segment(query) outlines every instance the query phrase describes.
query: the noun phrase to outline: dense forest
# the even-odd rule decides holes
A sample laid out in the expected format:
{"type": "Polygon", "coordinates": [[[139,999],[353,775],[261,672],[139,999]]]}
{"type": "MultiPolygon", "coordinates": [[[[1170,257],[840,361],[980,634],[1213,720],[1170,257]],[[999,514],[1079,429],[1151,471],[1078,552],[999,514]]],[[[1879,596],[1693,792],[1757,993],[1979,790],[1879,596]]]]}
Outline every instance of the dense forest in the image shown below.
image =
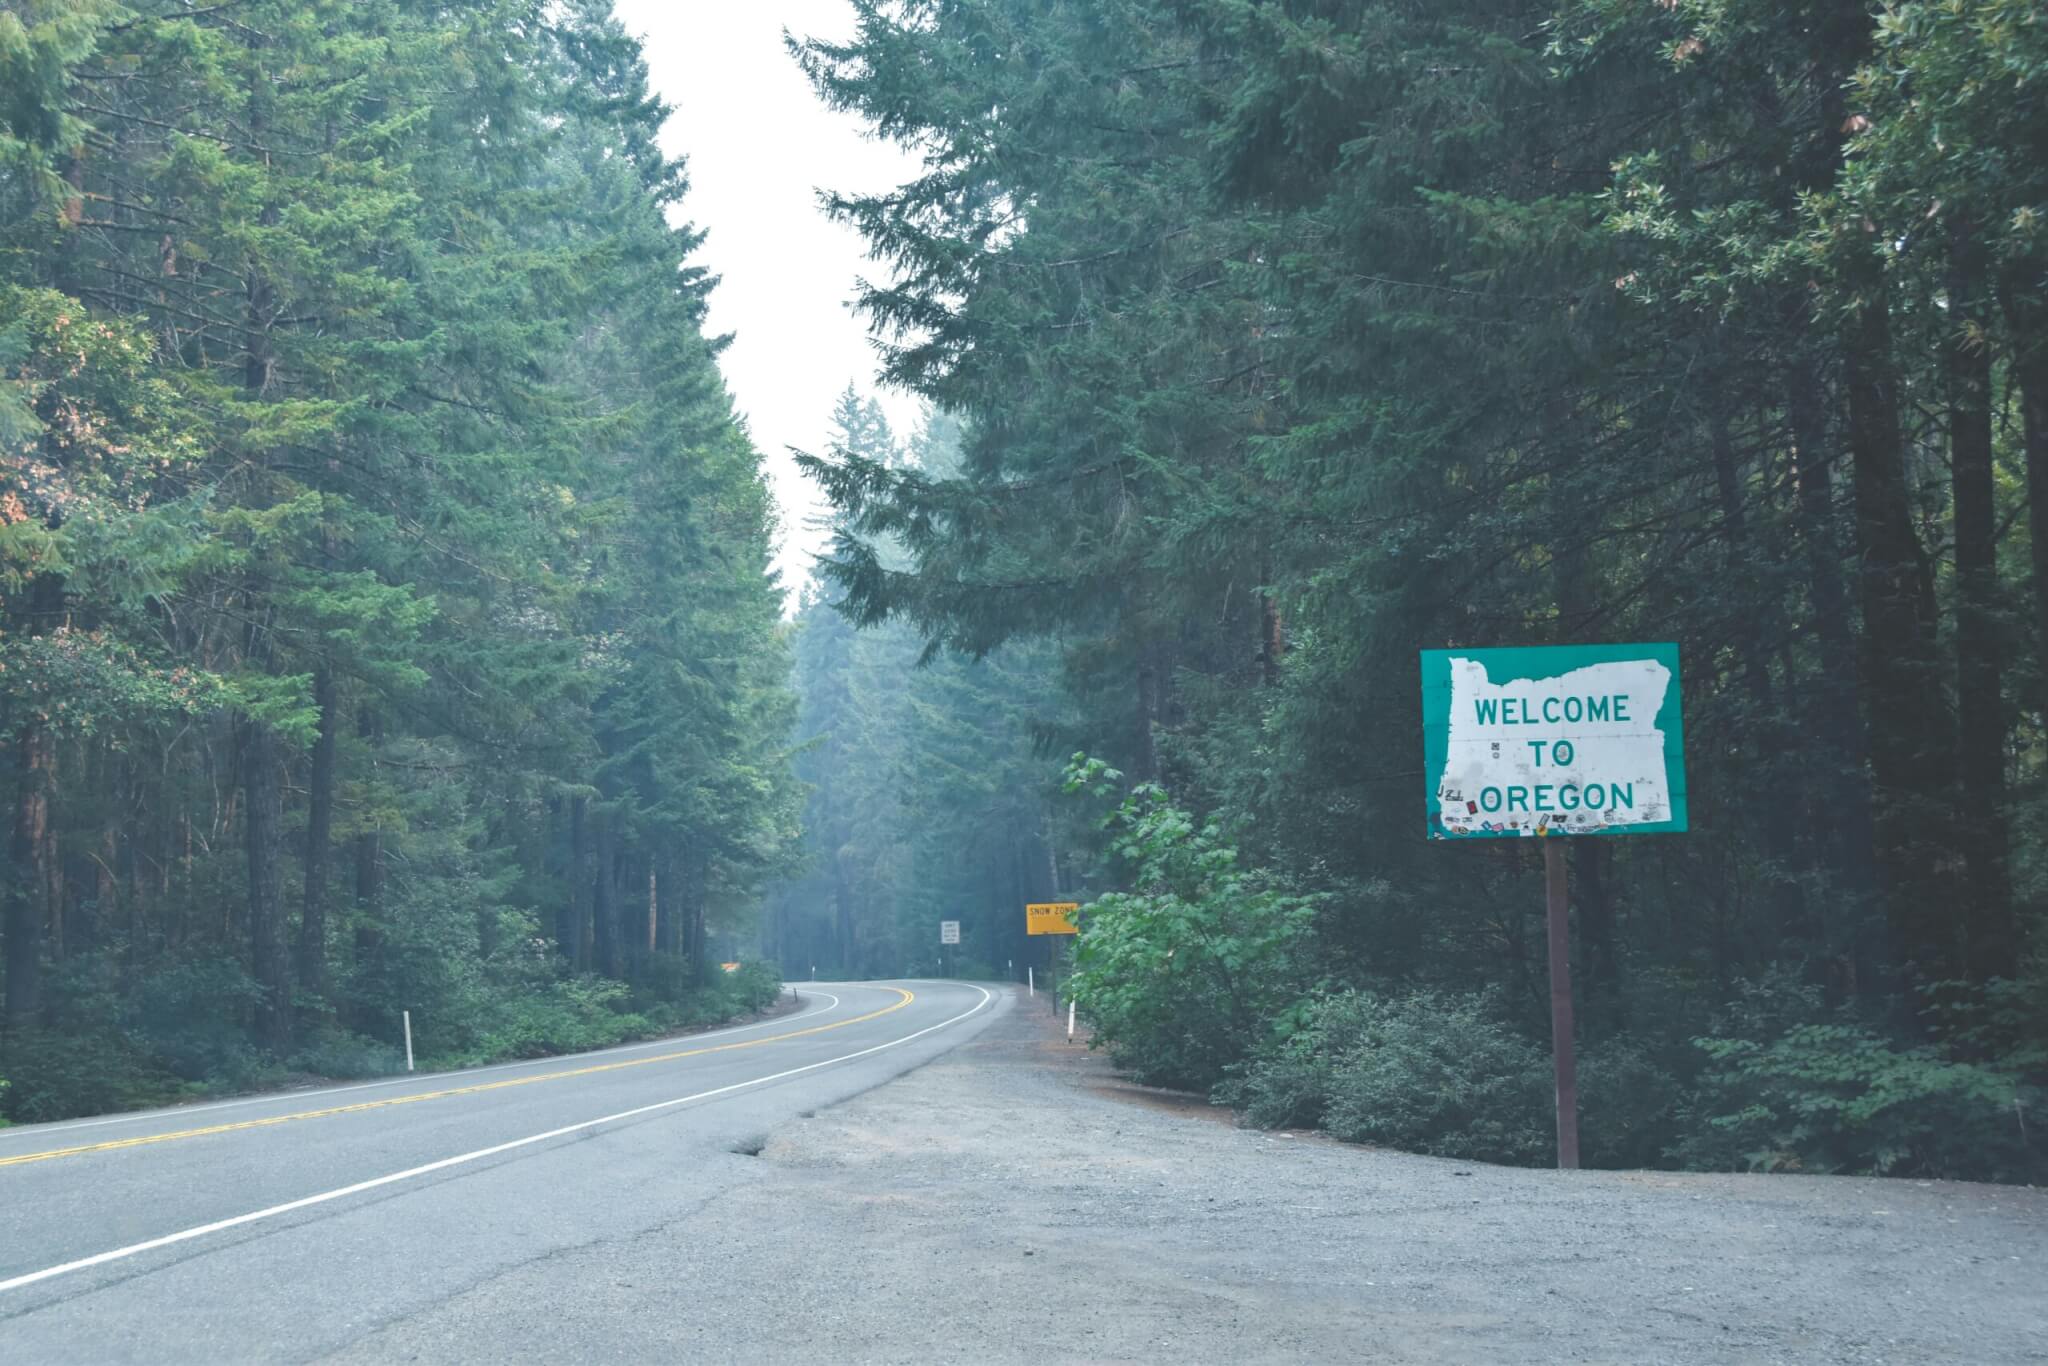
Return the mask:
{"type": "MultiPolygon", "coordinates": [[[[828,198],[887,266],[860,299],[884,347],[885,375],[960,424],[958,456],[929,465],[849,440],[807,462],[838,510],[827,580],[872,641],[839,646],[882,683],[834,705],[889,737],[924,704],[889,688],[915,644],[1010,675],[1022,650],[1055,651],[1061,694],[1034,735],[1071,753],[1059,888],[1084,901],[1076,988],[1099,1042],[1145,1079],[1217,1090],[1257,1119],[1452,1154],[1545,1161],[1550,1141],[1540,862],[1533,841],[1425,842],[1416,656],[1419,648],[1676,640],[1682,654],[1692,833],[1570,842],[1587,1161],[2039,1178],[2048,1054],[2047,849],[2048,533],[2030,514],[2048,489],[2048,14],[2031,0],[1920,3],[1578,0],[861,0],[855,37],[791,45],[824,98],[922,154],[924,174],[887,192],[828,198]]],[[[917,883],[909,845],[864,837],[859,820],[924,821],[863,806],[847,786],[832,799],[852,820],[834,875],[917,883]]],[[[832,754],[872,783],[892,757],[866,738],[832,754]]]]}
{"type": "MultiPolygon", "coordinates": [[[[860,630],[815,587],[800,602],[792,649],[801,710],[793,748],[795,772],[805,788],[802,872],[772,889],[765,914],[763,938],[792,981],[813,971],[828,977],[940,974],[987,978],[1021,976],[1029,965],[1048,961],[1045,944],[1026,941],[1022,905],[1053,896],[1074,822],[1056,803],[1061,766],[1052,755],[1080,740],[1078,711],[1063,698],[1061,653],[1047,641],[1020,641],[979,658],[926,653],[918,633],[899,621],[860,630]],[[961,921],[962,943],[942,956],[938,929],[942,920],[961,921]]],[[[895,438],[879,405],[849,385],[834,414],[833,449],[884,468],[947,478],[958,474],[961,429],[945,416],[929,417],[906,442],[895,438]]]]}
{"type": "Polygon", "coordinates": [[[799,793],[786,757],[795,704],[771,556],[773,504],[720,379],[693,230],[676,224],[685,171],[655,146],[665,112],[608,4],[33,0],[0,5],[0,745],[9,811],[4,920],[4,1114],[37,1120],[309,1072],[336,1076],[391,1068],[409,1009],[419,1053],[441,1063],[583,1046],[735,1012],[776,994],[767,969],[726,977],[708,951],[719,927],[749,921],[763,879],[795,865],[799,793]]]}
{"type": "Polygon", "coordinates": [[[279,1077],[388,1068],[403,1009],[438,1062],[564,1049],[733,1014],[801,976],[1020,975],[1049,951],[1023,934],[1023,901],[1083,902],[1069,987],[1100,1046],[1142,1080],[1207,1091],[1251,1120],[1462,1157],[1543,1163],[1552,1153],[1542,867],[1536,840],[1425,840],[1419,649],[1672,640],[1682,661],[1690,833],[1568,841],[1587,1162],[2033,1179],[2048,1177],[2048,536],[2032,509],[2048,497],[2048,15],[2035,0],[854,0],[851,37],[788,41],[820,99],[920,157],[922,174],[882,192],[820,194],[877,261],[856,300],[880,350],[803,466],[828,497],[830,549],[785,623],[764,468],[721,382],[682,166],[656,148],[666,111],[606,2],[0,0],[0,754],[9,814],[1,1106],[32,1119],[279,1077]],[[923,403],[915,432],[891,432],[869,379],[923,403]]]}

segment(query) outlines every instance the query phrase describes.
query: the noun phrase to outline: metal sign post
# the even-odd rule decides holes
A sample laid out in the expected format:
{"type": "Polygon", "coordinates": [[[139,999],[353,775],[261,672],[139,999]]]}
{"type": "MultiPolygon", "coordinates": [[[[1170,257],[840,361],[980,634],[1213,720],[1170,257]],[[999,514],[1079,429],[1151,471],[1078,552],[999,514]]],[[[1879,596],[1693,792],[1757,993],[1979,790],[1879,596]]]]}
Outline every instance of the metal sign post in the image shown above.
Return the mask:
{"type": "Polygon", "coordinates": [[[1677,648],[1672,643],[1421,651],[1427,837],[1438,840],[1536,837],[1543,847],[1559,1168],[1576,1169],[1579,1162],[1566,838],[1682,832],[1689,828],[1677,648]]]}
{"type": "Polygon", "coordinates": [[[1027,903],[1025,907],[1027,922],[1027,936],[1056,936],[1048,940],[1047,964],[1049,975],[1049,990],[1053,995],[1053,1009],[1057,1012],[1059,963],[1058,936],[1073,936],[1079,932],[1073,917],[1079,909],[1079,903],[1058,902],[1054,903],[1027,903]]]}
{"type": "Polygon", "coordinates": [[[1579,1150],[1574,1033],[1574,1010],[1570,969],[1567,868],[1565,840],[1547,837],[1543,842],[1546,885],[1546,911],[1554,1065],[1558,1168],[1572,1170],[1579,1167],[1579,1150]]]}

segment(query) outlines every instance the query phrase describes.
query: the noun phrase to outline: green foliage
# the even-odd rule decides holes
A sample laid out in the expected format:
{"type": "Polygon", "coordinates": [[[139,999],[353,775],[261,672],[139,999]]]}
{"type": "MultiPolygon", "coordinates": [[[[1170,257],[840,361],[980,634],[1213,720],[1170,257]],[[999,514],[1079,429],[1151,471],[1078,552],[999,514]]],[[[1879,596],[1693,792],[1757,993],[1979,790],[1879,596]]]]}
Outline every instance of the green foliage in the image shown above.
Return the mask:
{"type": "Polygon", "coordinates": [[[12,1030],[0,1045],[0,1067],[4,1067],[11,1083],[4,1097],[7,1119],[19,1123],[33,1123],[171,1103],[186,1094],[176,1078],[119,1032],[104,1029],[83,1033],[60,1029],[12,1030]]]}
{"type": "MultiPolygon", "coordinates": [[[[1095,837],[1060,831],[1064,886],[1085,886],[1081,989],[1104,1042],[1139,1074],[1201,1083],[1250,1054],[1233,1084],[1266,1120],[1318,1118],[1380,1139],[1528,1160],[1547,1135],[1531,1051],[1543,1037],[1541,883],[1527,849],[1442,849],[1418,838],[1416,648],[1653,639],[1680,643],[1695,829],[1683,839],[1573,842],[1588,1160],[1656,1162],[1747,1107],[1711,1098],[1740,1075],[1771,1118],[1723,1125],[1764,1151],[1777,1131],[1808,1165],[1912,1165],[2013,1174],[2016,1159],[1935,1155],[1943,1125],[1975,1133],[1998,1078],[2043,1083],[2040,804],[2048,786],[2048,535],[2026,509],[2048,503],[2048,181],[2048,30],[2027,0],[1783,7],[1755,0],[1252,3],[859,3],[851,37],[792,44],[821,96],[921,154],[916,179],[830,201],[895,273],[862,292],[892,379],[963,425],[957,460],[916,468],[853,444],[805,463],[832,501],[842,611],[900,652],[1053,650],[1060,684],[1058,738],[1132,774],[1123,818],[1095,837]],[[1385,1047],[1342,1044],[1346,1081],[1310,1026],[1348,988],[1384,1005],[1385,1047]],[[1274,991],[1236,1012],[1230,959],[1273,966],[1274,991]],[[1271,929],[1210,914],[1227,878],[1239,905],[1273,906],[1271,929]],[[1748,1040],[1758,1053],[1704,1057],[1697,1036],[1748,1040]],[[1167,984],[1202,1004],[1183,1018],[1167,984]]],[[[902,721],[876,705],[877,746],[902,739],[902,721]]]]}
{"type": "Polygon", "coordinates": [[[1553,1156],[1548,1056],[1502,1019],[1498,1002],[1486,996],[1420,992],[1384,998],[1353,991],[1322,999],[1309,1007],[1298,1031],[1269,1045],[1216,1093],[1221,1100],[1244,1108],[1250,1121],[1261,1125],[1314,1124],[1347,1141],[1378,1144],[1445,1156],[1524,1165],[1538,1165],[1553,1156]]]}
{"type": "Polygon", "coordinates": [[[8,1106],[43,1116],[114,1105],[172,1084],[215,1090],[391,1069],[408,1009],[428,1057],[469,1060],[585,1046],[725,1017],[762,997],[761,981],[714,982],[716,961],[751,956],[760,887],[793,862],[798,794],[786,750],[794,715],[779,589],[769,569],[776,509],[719,374],[682,164],[660,151],[666,107],[652,95],[638,45],[601,0],[542,14],[524,0],[457,7],[257,0],[217,7],[32,2],[0,7],[0,777],[15,845],[0,896],[5,1035],[25,1040],[8,1106]],[[114,1083],[89,1076],[96,1049],[114,1083]]]}
{"type": "MultiPolygon", "coordinates": [[[[805,865],[772,892],[768,917],[785,973],[804,977],[815,964],[824,975],[1024,975],[1028,963],[1044,968],[1045,941],[1025,938],[1021,903],[1055,896],[1057,870],[1072,852],[1052,807],[1058,767],[1042,738],[1068,719],[1050,685],[1060,668],[1056,652],[1041,645],[1010,645],[977,659],[923,652],[913,632],[900,623],[860,630],[816,591],[806,593],[793,626],[794,681],[801,697],[794,738],[794,769],[807,788],[803,817],[805,865]],[[940,954],[939,922],[960,921],[963,943],[940,954]]],[[[898,444],[878,404],[848,388],[835,411],[834,448],[890,468],[940,473],[958,466],[962,436],[958,423],[931,413],[907,443],[898,444]]]]}
{"type": "MultiPolygon", "coordinates": [[[[1095,1043],[1144,1081],[1205,1089],[1241,1058],[1265,1022],[1300,991],[1306,967],[1302,957],[1315,909],[1314,899],[1288,893],[1238,866],[1237,852],[1216,825],[1199,825],[1156,785],[1142,784],[1125,796],[1103,823],[1111,832],[1110,851],[1126,865],[1131,890],[1098,896],[1082,909],[1068,994],[1086,1003],[1095,1043]]],[[[1067,790],[1106,796],[1122,774],[1078,753],[1067,770],[1067,790]]]]}
{"type": "Polygon", "coordinates": [[[2038,1180],[2048,1168],[2039,1144],[2023,1140],[2024,1109],[2040,1110],[2043,1095],[2008,1069],[1948,1059],[1932,1046],[1902,1047],[1863,1027],[1850,1024],[1800,1024],[1768,1040],[1708,1036],[1696,1041],[1710,1061],[1690,1105],[1690,1124],[1673,1154],[1686,1165],[1723,1170],[1802,1171],[1988,1180],[2038,1180]]]}

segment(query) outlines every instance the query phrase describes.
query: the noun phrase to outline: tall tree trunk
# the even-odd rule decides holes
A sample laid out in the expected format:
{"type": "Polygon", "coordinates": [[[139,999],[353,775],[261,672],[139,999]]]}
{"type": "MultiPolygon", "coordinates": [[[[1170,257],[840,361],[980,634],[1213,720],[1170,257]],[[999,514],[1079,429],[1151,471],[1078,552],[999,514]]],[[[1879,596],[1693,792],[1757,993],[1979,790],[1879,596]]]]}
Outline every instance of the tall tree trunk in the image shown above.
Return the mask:
{"type": "Polygon", "coordinates": [[[1998,629],[1995,482],[1993,462],[1991,360],[1988,336],[1989,282],[1984,250],[1971,224],[1959,223],[1951,233],[1948,333],[1944,349],[1949,411],[1957,591],[1956,629],[1959,809],[1956,821],[1963,849],[1968,894],[1956,918],[1962,941],[1957,952],[1973,980],[2013,975],[2018,965],[2018,928],[2013,912],[2008,866],[2003,710],[1998,629]]]}
{"type": "MultiPolygon", "coordinates": [[[[60,888],[50,803],[57,781],[57,754],[54,735],[32,718],[17,731],[14,748],[14,818],[10,848],[12,885],[5,890],[4,947],[6,954],[4,1019],[11,1026],[32,1024],[40,1011],[42,964],[46,932],[60,888]]],[[[36,574],[28,591],[26,633],[39,636],[59,624],[64,612],[64,580],[59,574],[36,574]]]]}
{"type": "Polygon", "coordinates": [[[1952,902],[1944,869],[1950,850],[1954,765],[1950,722],[1943,704],[1930,569],[1912,524],[1899,419],[1899,402],[1884,281],[1873,260],[1863,268],[1863,298],[1854,310],[1844,342],[1863,632],[1858,653],[1873,794],[1875,862],[1883,876],[1892,961],[1922,981],[1954,975],[1961,967],[1947,952],[1940,917],[1952,902]]]}
{"type": "MultiPolygon", "coordinates": [[[[376,970],[383,946],[383,852],[381,830],[373,824],[358,834],[354,841],[354,894],[355,908],[354,957],[358,971],[376,970]]],[[[374,775],[376,764],[374,752],[381,735],[381,724],[374,710],[366,706],[358,710],[357,737],[372,754],[369,771],[374,775]]]]}
{"type": "Polygon", "coordinates": [[[711,981],[712,965],[709,960],[707,913],[709,851],[699,851],[693,866],[688,891],[692,941],[693,981],[700,987],[711,981]]]}
{"type": "Polygon", "coordinates": [[[570,798],[569,864],[565,881],[568,893],[568,902],[562,922],[561,950],[576,970],[587,971],[590,967],[590,932],[588,868],[589,864],[587,799],[581,796],[570,798]]]}
{"type": "Polygon", "coordinates": [[[593,963],[603,975],[614,978],[621,977],[620,950],[620,932],[616,892],[617,874],[613,818],[601,810],[596,816],[595,859],[591,873],[592,899],[593,963]]]}
{"type": "Polygon", "coordinates": [[[55,780],[55,746],[47,731],[33,721],[19,731],[16,742],[16,786],[11,850],[11,884],[5,893],[5,1021],[10,1027],[32,1024],[40,1010],[41,962],[49,896],[49,796],[55,780]]]}
{"type": "MultiPolygon", "coordinates": [[[[1746,509],[1728,418],[1716,397],[1716,410],[1710,417],[1710,451],[1723,518],[1726,572],[1732,582],[1750,589],[1743,595],[1752,605],[1762,600],[1749,569],[1757,552],[1748,542],[1746,509]]],[[[1754,713],[1748,726],[1759,766],[1768,770],[1788,751],[1767,660],[1766,619],[1755,609],[1740,616],[1733,631],[1754,713]]],[[[1757,833],[1767,866],[1766,875],[1776,934],[1789,934],[1809,944],[1813,938],[1795,868],[1797,830],[1779,811],[1761,812],[1757,833]]]]}
{"type": "Polygon", "coordinates": [[[248,867],[249,934],[252,972],[259,990],[254,1026],[258,1042],[277,1057],[289,1052],[292,1034],[290,964],[282,921],[280,856],[282,807],[281,748],[267,724],[246,717],[236,723],[236,733],[245,794],[245,826],[248,867]]]}
{"type": "MultiPolygon", "coordinates": [[[[1805,729],[1819,741],[1820,788],[1814,802],[1816,833],[1843,888],[1845,943],[1838,943],[1825,925],[1818,929],[1830,952],[1845,951],[1840,976],[1858,992],[1875,996],[1883,981],[1884,950],[1876,929],[1873,811],[1860,716],[1860,671],[1847,662],[1856,659],[1857,644],[1836,517],[1832,462],[1823,380],[1810,358],[1801,355],[1785,371],[1786,409],[1792,432],[1796,520],[1807,569],[1807,586],[1821,659],[1818,674],[1802,686],[1805,729]]],[[[1807,320],[1803,307],[1788,312],[1788,325],[1804,330],[1807,320]]]]}
{"type": "Polygon", "coordinates": [[[1157,759],[1154,727],[1160,712],[1160,682],[1154,651],[1146,645],[1138,663],[1136,686],[1136,728],[1134,738],[1136,749],[1133,777],[1137,782],[1149,782],[1157,780],[1157,759]]]}
{"type": "Polygon", "coordinates": [[[650,856],[645,860],[647,895],[646,932],[645,949],[651,956],[660,949],[661,907],[658,886],[658,877],[654,859],[650,856]]]}
{"type": "Polygon", "coordinates": [[[673,955],[681,953],[681,934],[678,910],[678,881],[677,862],[673,853],[664,853],[656,861],[654,876],[655,913],[657,929],[657,946],[662,951],[673,955]]]}
{"type": "Polygon", "coordinates": [[[310,763],[308,820],[305,845],[303,903],[296,957],[296,976],[299,989],[313,1000],[324,1000],[327,990],[326,956],[327,910],[338,722],[337,687],[332,671],[323,665],[314,676],[314,701],[321,714],[310,763]]]}
{"type": "Polygon", "coordinates": [[[835,852],[834,857],[834,895],[837,930],[836,935],[842,973],[849,977],[856,976],[857,943],[852,884],[846,870],[844,852],[835,852]]]}
{"type": "Polygon", "coordinates": [[[2030,258],[2008,269],[2001,281],[2000,293],[2013,341],[2011,372],[2019,393],[2028,502],[2038,668],[2048,674],[2048,263],[2030,258]]]}

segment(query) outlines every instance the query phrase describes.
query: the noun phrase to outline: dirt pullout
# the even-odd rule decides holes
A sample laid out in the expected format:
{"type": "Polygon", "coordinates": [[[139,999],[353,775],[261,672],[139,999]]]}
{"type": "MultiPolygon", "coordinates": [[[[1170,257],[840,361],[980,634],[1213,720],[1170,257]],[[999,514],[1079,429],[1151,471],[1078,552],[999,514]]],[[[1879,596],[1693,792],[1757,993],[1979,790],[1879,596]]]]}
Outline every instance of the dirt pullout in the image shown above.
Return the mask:
{"type": "Polygon", "coordinates": [[[1099,1059],[1069,1045],[1041,1002],[1022,1002],[976,1039],[918,1071],[775,1134],[747,1168],[755,1177],[713,1204],[605,1255],[619,1289],[579,1304],[546,1293],[556,1274],[578,1285],[607,1279],[593,1268],[536,1269],[533,1284],[496,1301],[531,1304],[537,1325],[604,1348],[606,1359],[863,1361],[1824,1362],[2048,1362],[2048,1194],[2031,1189],[1854,1179],[1532,1171],[1420,1157],[1247,1131],[1103,1093],[1122,1085],[1099,1059]]]}

